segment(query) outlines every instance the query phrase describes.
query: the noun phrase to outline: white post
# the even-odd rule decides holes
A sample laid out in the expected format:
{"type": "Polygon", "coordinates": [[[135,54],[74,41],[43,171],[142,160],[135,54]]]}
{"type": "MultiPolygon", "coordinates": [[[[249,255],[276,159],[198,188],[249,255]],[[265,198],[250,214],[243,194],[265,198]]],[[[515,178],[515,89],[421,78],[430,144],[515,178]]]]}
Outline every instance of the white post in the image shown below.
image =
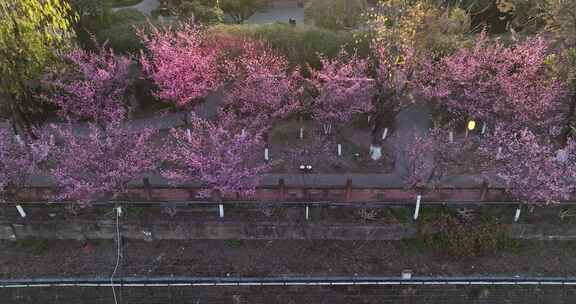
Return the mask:
{"type": "Polygon", "coordinates": [[[22,218],[25,218],[27,215],[25,211],[21,205],[16,205],[16,207],[19,213],[22,218]]]}
{"type": "Polygon", "coordinates": [[[454,140],[453,131],[449,131],[449,142],[452,143],[453,143],[454,140]]]}
{"type": "Polygon", "coordinates": [[[244,137],[246,133],[246,131],[244,127],[241,131],[241,136],[243,136],[244,137]]]}
{"type": "Polygon", "coordinates": [[[514,222],[517,222],[519,219],[521,213],[521,209],[519,206],[516,210],[514,218],[514,222]]]}
{"type": "Polygon", "coordinates": [[[369,124],[371,119],[371,115],[368,115],[367,119],[367,123],[369,124]]]}
{"type": "Polygon", "coordinates": [[[304,134],[304,129],[305,128],[301,127],[300,128],[299,134],[300,140],[303,140],[304,134]]]}
{"type": "Polygon", "coordinates": [[[16,133],[15,138],[19,145],[24,146],[24,142],[19,134],[17,134],[16,133]]]}
{"type": "Polygon", "coordinates": [[[385,128],[385,129],[382,136],[382,140],[385,140],[387,136],[388,132],[388,128],[385,128]]]}
{"type": "Polygon", "coordinates": [[[115,206],[115,210],[118,217],[121,217],[123,212],[122,208],[121,206],[117,206],[116,208],[115,206]]]}
{"type": "Polygon", "coordinates": [[[497,151],[496,158],[496,159],[500,159],[501,158],[502,148],[503,147],[499,147],[497,151]]]}
{"type": "Polygon", "coordinates": [[[224,208],[223,204],[219,204],[219,216],[220,218],[224,218],[224,208]]]}
{"type": "Polygon", "coordinates": [[[339,143],[337,147],[338,155],[338,156],[342,156],[342,145],[340,144],[339,143]]]}
{"type": "Polygon", "coordinates": [[[266,148],[264,150],[264,159],[267,161],[269,161],[269,150],[270,149],[266,148]]]}
{"type": "Polygon", "coordinates": [[[421,196],[419,193],[417,196],[415,212],[414,213],[413,219],[416,220],[418,219],[419,215],[421,200],[421,196]]]}
{"type": "Polygon", "coordinates": [[[483,122],[483,125],[481,130],[481,134],[484,135],[486,131],[487,127],[487,126],[486,122],[483,122]]]}
{"type": "Polygon", "coordinates": [[[309,207],[310,206],[306,205],[305,210],[305,219],[308,220],[309,220],[309,207]]]}
{"type": "Polygon", "coordinates": [[[193,142],[192,141],[191,133],[190,129],[186,129],[186,136],[189,143],[193,142]]]}

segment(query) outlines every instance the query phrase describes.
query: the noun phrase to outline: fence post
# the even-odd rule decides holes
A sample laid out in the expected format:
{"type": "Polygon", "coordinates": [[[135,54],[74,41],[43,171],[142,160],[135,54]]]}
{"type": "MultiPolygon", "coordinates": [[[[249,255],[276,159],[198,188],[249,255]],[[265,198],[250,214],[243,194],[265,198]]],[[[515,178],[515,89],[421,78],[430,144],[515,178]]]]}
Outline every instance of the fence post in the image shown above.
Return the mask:
{"type": "Polygon", "coordinates": [[[278,182],[279,190],[280,201],[285,201],[285,182],[283,178],[279,178],[279,184],[278,182]]]}
{"type": "Polygon", "coordinates": [[[149,178],[145,177],[147,178],[143,178],[143,182],[146,192],[148,200],[151,201],[152,199],[152,193],[151,186],[149,180],[149,178]]]}
{"type": "Polygon", "coordinates": [[[352,190],[352,180],[351,178],[347,178],[346,184],[345,187],[345,199],[346,201],[350,201],[351,200],[352,190]]]}

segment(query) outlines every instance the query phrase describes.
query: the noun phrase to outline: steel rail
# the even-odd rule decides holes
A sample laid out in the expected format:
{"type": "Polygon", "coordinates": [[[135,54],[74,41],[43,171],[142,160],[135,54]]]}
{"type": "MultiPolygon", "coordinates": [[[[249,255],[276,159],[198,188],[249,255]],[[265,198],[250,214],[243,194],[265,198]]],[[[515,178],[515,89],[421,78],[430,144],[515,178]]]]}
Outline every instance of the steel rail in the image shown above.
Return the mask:
{"type": "Polygon", "coordinates": [[[376,276],[364,277],[355,276],[351,277],[338,276],[340,277],[274,277],[252,278],[230,277],[120,277],[114,278],[114,283],[110,283],[109,278],[47,278],[25,279],[10,279],[0,280],[0,288],[37,288],[60,287],[182,287],[204,287],[208,286],[217,287],[268,286],[349,286],[372,285],[458,285],[486,285],[499,286],[503,285],[514,286],[532,285],[537,286],[576,286],[576,277],[413,277],[409,279],[404,279],[397,277],[380,277],[376,276]]]}

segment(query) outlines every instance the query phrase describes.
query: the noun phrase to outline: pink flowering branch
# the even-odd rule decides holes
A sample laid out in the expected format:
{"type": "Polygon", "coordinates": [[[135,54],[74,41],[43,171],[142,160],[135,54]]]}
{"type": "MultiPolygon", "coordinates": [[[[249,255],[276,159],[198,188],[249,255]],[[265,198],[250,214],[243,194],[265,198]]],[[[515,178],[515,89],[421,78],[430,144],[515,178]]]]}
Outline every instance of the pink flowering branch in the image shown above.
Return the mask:
{"type": "Polygon", "coordinates": [[[223,84],[223,79],[218,62],[220,51],[209,44],[204,39],[202,30],[197,25],[186,23],[176,29],[168,28],[153,28],[150,33],[139,32],[139,34],[146,49],[142,54],[140,60],[144,71],[158,86],[157,96],[162,99],[174,102],[179,106],[184,106],[198,100],[219,88],[223,84]]]}
{"type": "Polygon", "coordinates": [[[491,123],[506,122],[511,128],[520,128],[524,126],[538,126],[549,127],[558,123],[558,112],[562,99],[566,94],[566,85],[550,76],[546,62],[549,51],[549,44],[543,37],[532,38],[508,48],[497,42],[491,43],[484,33],[477,41],[474,48],[462,48],[452,55],[444,58],[436,64],[426,64],[421,75],[422,91],[426,97],[435,99],[441,104],[447,107],[450,112],[459,117],[469,117],[486,121],[491,123]]]}
{"type": "Polygon", "coordinates": [[[336,59],[321,58],[322,69],[318,70],[311,70],[310,82],[316,92],[312,104],[311,110],[313,118],[324,124],[328,125],[345,123],[351,120],[353,114],[360,113],[366,113],[372,110],[372,98],[375,93],[375,82],[367,77],[367,61],[358,57],[357,55],[350,55],[342,51],[336,59]]]}
{"type": "Polygon", "coordinates": [[[147,128],[136,133],[130,132],[118,123],[113,123],[102,129],[90,123],[87,135],[79,133],[72,125],[56,128],[57,142],[54,153],[54,166],[51,170],[51,174],[55,180],[61,191],[58,200],[74,200],[83,203],[87,203],[101,199],[115,199],[120,195],[126,192],[128,183],[148,172],[157,170],[158,164],[159,151],[151,145],[150,141],[156,132],[147,128]]]}
{"type": "Polygon", "coordinates": [[[290,71],[287,59],[276,52],[266,43],[254,40],[243,40],[241,53],[226,61],[226,67],[227,77],[231,83],[224,96],[224,107],[234,112],[244,125],[253,125],[257,128],[270,125],[272,121],[285,118],[296,111],[299,107],[299,103],[295,93],[297,89],[298,70],[290,71]]]}
{"type": "Polygon", "coordinates": [[[53,145],[52,141],[46,132],[36,130],[32,130],[36,138],[23,138],[18,140],[14,134],[6,129],[0,127],[0,194],[14,196],[17,190],[25,186],[31,176],[40,172],[40,165],[46,160],[53,145]]]}
{"type": "Polygon", "coordinates": [[[125,56],[119,56],[114,54],[113,50],[102,47],[97,54],[79,49],[74,50],[64,56],[65,60],[71,64],[72,72],[67,75],[62,75],[62,71],[54,71],[44,82],[54,89],[54,94],[44,96],[48,101],[58,106],[60,116],[70,121],[87,120],[102,125],[112,121],[120,121],[125,117],[126,111],[123,101],[124,95],[129,84],[129,68],[131,64],[131,59],[125,56]]]}
{"type": "MultiPolygon", "coordinates": [[[[199,180],[211,190],[223,195],[233,195],[252,196],[259,182],[260,175],[269,170],[270,164],[264,162],[263,156],[264,150],[264,144],[260,133],[243,132],[230,126],[230,122],[234,121],[235,117],[223,116],[218,125],[204,120],[192,114],[191,125],[189,131],[182,129],[172,129],[172,135],[174,142],[174,150],[165,158],[173,167],[164,171],[163,175],[170,179],[178,181],[190,181],[199,180]]],[[[208,191],[200,194],[207,198],[212,193],[208,191]]]]}
{"type": "Polygon", "coordinates": [[[570,198],[576,188],[574,180],[576,164],[576,145],[572,139],[562,150],[557,150],[550,141],[543,138],[538,138],[534,133],[527,129],[515,131],[501,125],[495,130],[494,135],[483,141],[482,151],[491,158],[492,162],[485,173],[502,179],[506,190],[513,198],[526,203],[532,203],[543,202],[547,203],[556,202],[570,198]]]}

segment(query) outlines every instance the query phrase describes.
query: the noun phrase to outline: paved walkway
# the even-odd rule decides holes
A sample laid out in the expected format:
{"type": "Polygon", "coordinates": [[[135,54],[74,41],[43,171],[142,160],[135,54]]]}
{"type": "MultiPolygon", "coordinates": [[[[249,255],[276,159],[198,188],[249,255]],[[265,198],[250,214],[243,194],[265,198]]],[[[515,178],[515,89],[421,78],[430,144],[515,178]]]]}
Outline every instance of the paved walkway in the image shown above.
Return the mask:
{"type": "Polygon", "coordinates": [[[270,23],[281,22],[288,23],[290,18],[295,19],[297,24],[303,24],[304,20],[304,8],[271,8],[264,12],[254,13],[249,19],[244,22],[247,24],[265,24],[270,23]]]}
{"type": "Polygon", "coordinates": [[[144,1],[136,5],[132,6],[113,8],[113,12],[115,12],[122,9],[135,9],[139,11],[143,14],[149,16],[150,16],[152,11],[157,8],[158,8],[160,4],[158,0],[144,0],[144,1]]]}

